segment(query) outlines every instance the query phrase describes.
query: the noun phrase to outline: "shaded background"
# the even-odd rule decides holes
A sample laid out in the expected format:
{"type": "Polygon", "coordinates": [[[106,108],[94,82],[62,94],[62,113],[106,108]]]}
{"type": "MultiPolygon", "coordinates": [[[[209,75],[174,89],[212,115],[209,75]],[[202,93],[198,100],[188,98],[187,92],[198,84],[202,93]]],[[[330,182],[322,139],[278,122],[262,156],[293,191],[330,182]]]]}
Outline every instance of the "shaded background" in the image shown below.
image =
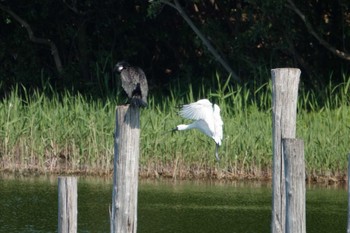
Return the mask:
{"type": "MultiPolygon", "coordinates": [[[[113,1],[79,0],[33,0],[29,1],[9,0],[0,0],[0,97],[4,95],[15,84],[20,84],[27,88],[43,88],[50,84],[57,92],[66,89],[83,93],[98,97],[104,97],[115,93],[115,87],[119,85],[112,71],[115,63],[120,60],[125,60],[143,68],[147,75],[151,93],[167,95],[174,85],[185,91],[189,84],[214,85],[213,78],[217,72],[224,79],[229,75],[192,30],[177,10],[159,1],[127,0],[113,1]],[[57,57],[61,63],[61,68],[55,62],[48,39],[57,47],[57,57]],[[28,27],[32,31],[34,36],[45,41],[45,43],[31,40],[28,35],[28,27]]],[[[294,0],[228,0],[178,1],[193,22],[228,63],[243,83],[252,86],[262,85],[270,79],[270,69],[278,67],[299,67],[302,71],[302,83],[305,88],[314,89],[323,88],[331,81],[336,84],[343,81],[349,69],[350,23],[350,6],[347,0],[294,0]],[[334,48],[344,53],[343,57],[336,54],[334,48]],[[302,20],[298,12],[305,15],[306,22],[302,20]]],[[[231,79],[233,86],[236,80],[231,79]]]]}

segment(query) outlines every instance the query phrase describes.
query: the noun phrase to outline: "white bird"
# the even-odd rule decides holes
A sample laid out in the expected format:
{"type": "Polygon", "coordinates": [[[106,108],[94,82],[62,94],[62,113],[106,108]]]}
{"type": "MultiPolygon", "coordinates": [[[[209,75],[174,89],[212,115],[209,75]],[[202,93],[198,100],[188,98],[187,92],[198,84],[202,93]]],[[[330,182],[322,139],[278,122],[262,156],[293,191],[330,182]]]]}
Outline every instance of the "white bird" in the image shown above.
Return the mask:
{"type": "Polygon", "coordinates": [[[182,117],[187,119],[196,120],[192,123],[187,125],[183,124],[178,125],[173,131],[187,130],[192,129],[197,129],[213,139],[215,141],[216,145],[215,155],[218,162],[220,159],[218,155],[218,148],[221,144],[223,137],[223,123],[222,119],[220,115],[220,109],[217,104],[213,104],[207,99],[201,99],[196,102],[182,106],[179,113],[182,117]]]}

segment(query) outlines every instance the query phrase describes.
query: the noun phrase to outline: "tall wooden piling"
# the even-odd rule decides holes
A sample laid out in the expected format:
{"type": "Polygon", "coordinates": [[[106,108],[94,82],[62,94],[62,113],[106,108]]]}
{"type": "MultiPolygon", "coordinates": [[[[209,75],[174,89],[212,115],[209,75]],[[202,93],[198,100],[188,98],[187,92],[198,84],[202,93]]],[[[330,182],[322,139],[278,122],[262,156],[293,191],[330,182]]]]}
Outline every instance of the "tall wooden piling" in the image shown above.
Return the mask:
{"type": "Polygon", "coordinates": [[[348,213],[347,228],[347,233],[350,233],[350,152],[348,155],[348,178],[347,182],[348,194],[348,213]]]}
{"type": "Polygon", "coordinates": [[[58,233],[76,233],[77,231],[77,177],[58,177],[58,233]]]}
{"type": "Polygon", "coordinates": [[[138,174],[140,134],[140,109],[137,107],[127,105],[125,106],[117,106],[116,113],[116,123],[114,149],[114,163],[113,184],[112,203],[110,229],[111,227],[111,233],[136,233],[137,225],[137,204],[138,182],[138,174]]]}
{"type": "Polygon", "coordinates": [[[272,206],[272,212],[271,233],[285,233],[285,205],[286,201],[285,194],[284,165],[284,160],[282,150],[282,138],[295,138],[296,126],[296,115],[298,91],[301,70],[294,68],[280,68],[271,70],[272,80],[272,114],[273,128],[272,132],[273,138],[273,183],[272,206]]]}
{"type": "Polygon", "coordinates": [[[283,151],[284,157],[285,173],[286,191],[286,223],[285,227],[286,233],[306,233],[306,220],[305,193],[305,173],[304,150],[304,145],[303,140],[297,139],[283,139],[282,144],[283,151]]]}

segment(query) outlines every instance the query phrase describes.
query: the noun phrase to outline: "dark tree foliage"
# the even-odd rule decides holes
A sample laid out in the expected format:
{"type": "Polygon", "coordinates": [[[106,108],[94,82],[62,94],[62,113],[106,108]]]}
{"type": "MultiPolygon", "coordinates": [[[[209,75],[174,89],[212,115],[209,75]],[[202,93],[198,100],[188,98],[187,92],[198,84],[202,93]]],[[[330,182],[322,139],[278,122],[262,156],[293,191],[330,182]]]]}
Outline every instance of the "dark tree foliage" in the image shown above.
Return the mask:
{"type": "MultiPolygon", "coordinates": [[[[68,88],[91,94],[103,95],[117,86],[117,81],[112,71],[116,61],[124,60],[143,68],[148,78],[151,92],[168,91],[172,85],[186,86],[190,83],[211,84],[213,75],[218,72],[225,78],[227,73],[207,49],[176,10],[160,1],[128,0],[83,1],[73,0],[34,0],[30,1],[2,0],[0,4],[0,82],[3,94],[13,85],[19,83],[29,88],[41,87],[48,82],[58,90],[68,88]],[[15,14],[29,25],[35,37],[51,41],[56,45],[63,70],[59,71],[49,46],[31,41],[26,30],[11,13],[15,14]]],[[[350,61],[337,55],[330,48],[349,54],[350,44],[350,12],[348,0],[294,0],[214,0],[196,1],[179,1],[189,17],[220,53],[245,83],[262,83],[267,81],[270,69],[278,67],[298,67],[302,69],[304,83],[311,88],[319,88],[328,83],[331,75],[336,83],[342,81],[342,74],[348,72],[350,61]],[[291,3],[305,16],[306,22],[297,14],[291,3]],[[307,24],[317,33],[316,37],[310,30],[307,24]],[[326,42],[322,44],[317,36],[326,42]]]]}

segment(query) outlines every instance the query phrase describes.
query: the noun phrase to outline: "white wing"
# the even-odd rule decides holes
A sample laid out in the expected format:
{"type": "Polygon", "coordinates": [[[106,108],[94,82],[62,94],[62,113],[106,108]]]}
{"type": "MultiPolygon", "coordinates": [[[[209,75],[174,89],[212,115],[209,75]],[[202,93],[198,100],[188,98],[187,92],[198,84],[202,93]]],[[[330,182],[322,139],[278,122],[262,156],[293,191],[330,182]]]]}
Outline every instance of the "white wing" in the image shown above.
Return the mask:
{"type": "Polygon", "coordinates": [[[209,100],[205,99],[202,99],[190,104],[184,105],[182,107],[179,113],[182,117],[187,119],[198,120],[202,119],[204,120],[208,118],[208,116],[212,116],[213,114],[213,106],[211,102],[209,100]]]}
{"type": "Polygon", "coordinates": [[[213,137],[216,142],[220,145],[221,145],[221,141],[223,138],[223,122],[220,114],[220,110],[219,106],[215,104],[214,107],[214,111],[213,115],[214,121],[214,135],[213,137]]]}

